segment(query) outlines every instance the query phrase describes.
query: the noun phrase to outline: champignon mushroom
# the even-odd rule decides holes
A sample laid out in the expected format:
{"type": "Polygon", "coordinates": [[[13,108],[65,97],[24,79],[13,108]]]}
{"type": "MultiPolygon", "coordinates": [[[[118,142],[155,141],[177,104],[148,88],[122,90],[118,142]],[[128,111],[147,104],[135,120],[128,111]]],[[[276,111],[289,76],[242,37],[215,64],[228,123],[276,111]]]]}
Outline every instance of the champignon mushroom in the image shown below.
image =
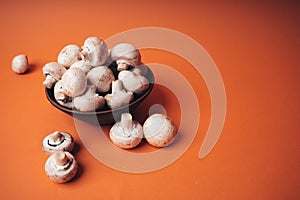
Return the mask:
{"type": "Polygon", "coordinates": [[[146,90],[149,86],[149,81],[143,76],[130,71],[124,70],[119,73],[118,78],[122,81],[123,85],[124,88],[128,91],[138,94],[140,94],[146,90]]]}
{"type": "Polygon", "coordinates": [[[77,68],[71,68],[73,69],[68,69],[63,75],[61,81],[62,81],[61,84],[63,93],[70,97],[74,97],[82,95],[85,91],[87,86],[87,78],[85,74],[81,69],[77,68]]]}
{"type": "Polygon", "coordinates": [[[72,44],[68,44],[70,45],[65,46],[60,52],[57,59],[58,63],[62,65],[68,69],[73,63],[82,59],[83,57],[81,51],[81,47],[77,46],[79,45],[72,44]]]}
{"type": "Polygon", "coordinates": [[[121,43],[116,45],[110,50],[110,58],[112,61],[116,61],[116,63],[118,66],[118,70],[120,71],[128,69],[129,66],[136,66],[140,64],[141,60],[141,55],[139,51],[136,47],[131,44],[125,43],[121,43]]]}
{"type": "Polygon", "coordinates": [[[110,90],[112,82],[115,78],[112,71],[107,67],[105,66],[98,66],[100,67],[96,67],[90,70],[87,75],[88,82],[96,86],[98,92],[103,93],[103,92],[107,92],[110,90]]]}
{"type": "Polygon", "coordinates": [[[144,123],[143,128],[145,138],[149,144],[150,144],[156,147],[164,147],[170,144],[176,136],[177,132],[175,127],[171,120],[165,115],[163,114],[154,114],[149,117],[149,119],[148,117],[144,123]]]}
{"type": "Polygon", "coordinates": [[[101,38],[93,36],[94,37],[89,37],[84,41],[84,45],[82,47],[82,52],[84,59],[90,62],[93,67],[98,66],[104,64],[108,56],[108,49],[106,44],[101,38]]]}
{"type": "Polygon", "coordinates": [[[43,70],[42,68],[43,73],[46,77],[45,81],[43,83],[44,86],[50,89],[51,88],[52,88],[55,83],[59,81],[64,73],[66,72],[66,68],[63,66],[55,62],[51,62],[44,65],[43,70]]]}
{"type": "Polygon", "coordinates": [[[80,69],[86,74],[90,71],[92,67],[89,61],[83,60],[79,60],[81,61],[77,61],[70,66],[70,70],[72,68],[78,68],[80,69]]]}
{"type": "Polygon", "coordinates": [[[121,116],[121,121],[117,122],[110,130],[110,138],[114,144],[121,148],[127,149],[136,147],[141,141],[143,136],[143,129],[141,125],[137,122],[133,120],[132,121],[132,117],[130,113],[122,113],[121,116]]]}
{"type": "Polygon", "coordinates": [[[147,74],[148,70],[148,66],[142,63],[141,64],[137,66],[132,68],[130,71],[135,73],[141,75],[145,76],[147,74]]]}
{"type": "Polygon", "coordinates": [[[15,73],[19,74],[22,74],[26,72],[29,68],[28,59],[26,55],[25,54],[21,54],[16,56],[12,59],[11,67],[12,65],[12,69],[15,73]]]}
{"type": "Polygon", "coordinates": [[[58,151],[72,151],[74,144],[73,137],[68,133],[66,132],[56,131],[46,136],[43,140],[43,145],[42,147],[45,152],[50,154],[55,152],[58,151]]]}
{"type": "Polygon", "coordinates": [[[123,89],[122,82],[121,80],[116,80],[112,82],[112,93],[110,94],[105,95],[105,97],[104,97],[106,101],[108,106],[113,109],[116,108],[120,107],[124,105],[128,105],[133,98],[134,97],[132,92],[128,92],[123,89]]]}
{"type": "Polygon", "coordinates": [[[45,164],[44,168],[47,175],[52,181],[59,183],[64,183],[69,181],[76,175],[78,168],[78,164],[73,155],[70,153],[66,151],[56,151],[56,152],[51,155],[50,155],[45,164]]]}
{"type": "Polygon", "coordinates": [[[102,108],[105,104],[105,99],[101,96],[99,96],[96,92],[96,87],[93,85],[89,85],[87,88],[86,92],[82,95],[74,98],[73,101],[74,106],[77,110],[82,111],[91,111],[96,110],[102,108]]]}
{"type": "Polygon", "coordinates": [[[68,108],[73,108],[73,105],[72,98],[68,96],[64,93],[62,85],[62,81],[61,80],[57,82],[54,87],[54,97],[59,104],[68,108]]]}

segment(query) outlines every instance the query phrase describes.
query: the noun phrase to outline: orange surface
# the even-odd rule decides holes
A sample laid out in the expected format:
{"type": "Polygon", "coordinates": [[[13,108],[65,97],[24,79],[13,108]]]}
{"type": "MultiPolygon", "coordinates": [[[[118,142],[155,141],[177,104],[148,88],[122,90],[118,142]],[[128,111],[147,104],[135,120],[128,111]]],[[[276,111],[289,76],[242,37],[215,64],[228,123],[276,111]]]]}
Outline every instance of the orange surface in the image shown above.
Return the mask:
{"type": "MultiPolygon", "coordinates": [[[[300,110],[299,77],[300,73],[299,60],[300,43],[299,14],[299,3],[295,1],[246,2],[210,1],[166,1],[162,2],[144,1],[86,1],[0,1],[0,50],[1,54],[0,65],[1,116],[0,127],[1,138],[0,167],[0,199],[231,199],[300,199],[300,157],[299,114],[300,110]],[[147,26],[164,27],[184,33],[194,39],[206,49],[217,65],[223,78],[227,96],[227,114],[224,128],[218,143],[210,154],[203,159],[198,159],[198,153],[207,129],[210,118],[210,100],[206,85],[190,64],[185,60],[167,52],[150,50],[142,50],[143,62],[163,63],[177,70],[188,79],[197,93],[201,114],[198,132],[192,144],[182,156],[172,164],[158,171],[136,174],[122,172],[111,168],[101,163],[90,154],[81,142],[72,118],[54,108],[47,102],[42,84],[44,78],[40,69],[45,63],[56,60],[57,54],[64,45],[71,43],[81,44],[87,36],[98,35],[105,39],[117,33],[134,28],[147,26]],[[71,133],[79,147],[75,153],[81,169],[76,179],[66,184],[55,184],[48,179],[44,172],[44,164],[47,158],[41,148],[42,139],[53,130],[63,130],[71,133]],[[10,65],[12,57],[20,53],[26,53],[33,68],[25,75],[18,75],[12,72],[10,65]]],[[[152,94],[144,103],[144,109],[163,95],[165,109],[176,121],[180,121],[180,113],[177,108],[177,101],[170,98],[174,95],[162,87],[155,87],[152,94]]],[[[145,143],[142,147],[132,150],[136,153],[156,150],[145,143]]],[[[142,121],[142,115],[137,112],[135,117],[142,121]]]]}

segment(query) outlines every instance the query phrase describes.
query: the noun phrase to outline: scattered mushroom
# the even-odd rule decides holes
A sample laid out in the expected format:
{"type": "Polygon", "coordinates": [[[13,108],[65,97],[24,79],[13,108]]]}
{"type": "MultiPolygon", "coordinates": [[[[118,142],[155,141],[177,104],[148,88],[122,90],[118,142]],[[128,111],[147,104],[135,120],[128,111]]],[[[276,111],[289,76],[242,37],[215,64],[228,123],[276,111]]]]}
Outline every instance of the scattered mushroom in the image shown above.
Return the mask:
{"type": "Polygon", "coordinates": [[[81,60],[77,61],[70,66],[70,69],[74,68],[78,68],[80,69],[86,74],[90,71],[92,67],[89,61],[84,60],[81,60]]]}
{"type": "Polygon", "coordinates": [[[55,62],[51,62],[44,65],[43,70],[42,68],[43,73],[46,77],[45,81],[43,83],[44,86],[50,89],[51,88],[52,88],[55,83],[61,79],[62,75],[66,72],[66,68],[63,66],[55,62]]]}
{"type": "Polygon", "coordinates": [[[43,145],[42,147],[45,152],[50,154],[55,152],[56,151],[72,151],[72,150],[74,146],[74,142],[72,137],[69,133],[65,132],[56,131],[46,136],[43,140],[43,145]]]}
{"type": "Polygon", "coordinates": [[[66,151],[56,151],[56,152],[51,155],[50,155],[45,164],[45,171],[48,177],[53,181],[59,183],[64,183],[69,181],[76,175],[78,168],[78,164],[73,155],[70,153],[66,151]]]}
{"type": "Polygon", "coordinates": [[[62,65],[68,69],[73,63],[82,59],[83,57],[81,51],[81,47],[77,46],[79,45],[72,44],[68,44],[70,45],[65,46],[60,52],[57,59],[58,63],[62,65]]]}
{"type": "Polygon", "coordinates": [[[116,108],[120,107],[124,105],[128,105],[133,98],[134,97],[132,92],[128,92],[123,89],[122,82],[121,80],[116,80],[112,82],[112,93],[110,94],[105,95],[105,99],[107,103],[108,106],[113,109],[116,108]]]}
{"type": "Polygon", "coordinates": [[[133,120],[132,121],[132,117],[130,113],[125,113],[121,114],[121,121],[117,122],[110,130],[110,138],[114,144],[121,148],[123,148],[127,149],[136,147],[141,141],[143,136],[143,129],[141,125],[137,122],[133,120]]]}
{"type": "Polygon", "coordinates": [[[105,105],[105,99],[97,94],[96,93],[96,87],[93,85],[89,85],[87,88],[86,92],[82,95],[74,98],[73,100],[73,104],[76,109],[80,111],[90,111],[97,110],[101,108],[105,105]]]}
{"type": "Polygon", "coordinates": [[[100,66],[92,69],[88,72],[87,77],[88,80],[91,84],[96,86],[98,92],[103,93],[103,92],[107,92],[110,90],[112,82],[115,78],[112,71],[107,67],[105,66],[100,66]]]}
{"type": "Polygon", "coordinates": [[[26,72],[29,68],[28,59],[26,55],[22,54],[15,56],[13,59],[11,64],[12,68],[13,71],[18,74],[22,74],[26,72]]]}
{"type": "Polygon", "coordinates": [[[154,114],[149,117],[149,119],[148,117],[144,123],[143,128],[145,138],[149,144],[150,144],[156,147],[164,147],[170,144],[176,136],[177,132],[175,127],[171,120],[165,115],[163,114],[154,114]]]}
{"type": "Polygon", "coordinates": [[[89,37],[84,41],[84,45],[82,47],[82,52],[84,59],[90,62],[93,67],[98,66],[104,64],[108,56],[108,49],[106,44],[101,38],[97,37],[93,36],[95,37],[89,37]]]}
{"type": "Polygon", "coordinates": [[[123,85],[123,86],[126,90],[134,93],[139,94],[146,90],[149,86],[149,81],[143,76],[130,71],[124,70],[119,73],[118,78],[122,81],[123,85]]]}
{"type": "Polygon", "coordinates": [[[81,69],[77,68],[71,68],[73,69],[68,69],[63,75],[61,81],[62,81],[61,84],[63,93],[70,97],[74,97],[82,95],[85,91],[87,86],[87,78],[85,74],[81,69]]]}
{"type": "Polygon", "coordinates": [[[141,56],[139,50],[131,44],[125,43],[121,43],[116,45],[110,50],[110,57],[112,61],[116,61],[116,63],[118,66],[118,70],[120,71],[128,69],[129,66],[136,66],[140,64],[141,62],[141,56]]]}

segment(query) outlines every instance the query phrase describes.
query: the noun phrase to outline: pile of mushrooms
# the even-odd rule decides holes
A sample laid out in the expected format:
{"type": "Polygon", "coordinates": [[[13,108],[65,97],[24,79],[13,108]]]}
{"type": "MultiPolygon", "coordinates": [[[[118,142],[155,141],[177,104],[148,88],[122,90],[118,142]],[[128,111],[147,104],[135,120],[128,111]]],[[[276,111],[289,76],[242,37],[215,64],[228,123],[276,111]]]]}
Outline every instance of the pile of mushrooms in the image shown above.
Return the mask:
{"type": "Polygon", "coordinates": [[[69,44],[62,49],[59,54],[56,62],[47,63],[43,68],[43,73],[45,77],[43,84],[46,88],[53,88],[55,100],[64,107],[81,111],[89,111],[98,110],[106,108],[114,109],[130,103],[136,95],[142,94],[149,86],[149,82],[145,75],[147,73],[148,67],[141,62],[141,55],[138,49],[131,44],[125,43],[120,43],[109,49],[106,44],[101,38],[93,36],[86,39],[81,47],[75,44],[69,44]]]}

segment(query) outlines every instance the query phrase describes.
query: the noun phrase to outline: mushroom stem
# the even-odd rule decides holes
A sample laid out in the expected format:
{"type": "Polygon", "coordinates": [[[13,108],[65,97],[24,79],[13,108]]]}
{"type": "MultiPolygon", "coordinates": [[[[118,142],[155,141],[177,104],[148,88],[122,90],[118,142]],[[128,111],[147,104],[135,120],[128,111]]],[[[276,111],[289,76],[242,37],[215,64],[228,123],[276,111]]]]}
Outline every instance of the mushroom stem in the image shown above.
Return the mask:
{"type": "Polygon", "coordinates": [[[121,116],[121,121],[120,123],[121,127],[125,128],[126,129],[131,129],[132,127],[132,117],[130,113],[122,113],[121,116]]]}
{"type": "Polygon", "coordinates": [[[62,139],[63,135],[58,131],[56,131],[50,135],[50,140],[55,142],[62,139]]]}
{"type": "Polygon", "coordinates": [[[121,80],[114,80],[116,81],[112,81],[112,94],[115,94],[121,91],[122,89],[122,84],[121,80]]]}
{"type": "Polygon", "coordinates": [[[55,153],[55,161],[57,164],[57,165],[61,166],[65,165],[68,161],[68,157],[66,155],[63,151],[59,151],[55,153]]]}
{"type": "Polygon", "coordinates": [[[44,86],[50,89],[54,84],[56,82],[57,82],[55,78],[50,75],[47,75],[45,81],[43,83],[44,86]]]}

